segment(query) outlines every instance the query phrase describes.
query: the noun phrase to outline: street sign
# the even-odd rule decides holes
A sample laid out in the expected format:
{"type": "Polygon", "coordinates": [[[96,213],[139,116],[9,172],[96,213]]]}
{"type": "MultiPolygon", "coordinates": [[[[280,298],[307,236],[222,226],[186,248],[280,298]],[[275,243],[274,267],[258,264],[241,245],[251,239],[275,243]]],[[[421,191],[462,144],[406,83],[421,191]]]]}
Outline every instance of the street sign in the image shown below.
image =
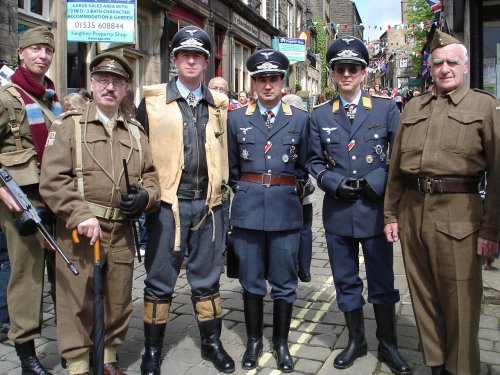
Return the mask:
{"type": "Polygon", "coordinates": [[[305,61],[306,57],[306,40],[297,38],[291,38],[277,37],[278,45],[278,50],[284,54],[288,58],[290,62],[300,62],[305,61]]]}
{"type": "Polygon", "coordinates": [[[67,41],[88,42],[124,43],[131,44],[135,43],[136,7],[136,0],[67,0],[67,41]]]}

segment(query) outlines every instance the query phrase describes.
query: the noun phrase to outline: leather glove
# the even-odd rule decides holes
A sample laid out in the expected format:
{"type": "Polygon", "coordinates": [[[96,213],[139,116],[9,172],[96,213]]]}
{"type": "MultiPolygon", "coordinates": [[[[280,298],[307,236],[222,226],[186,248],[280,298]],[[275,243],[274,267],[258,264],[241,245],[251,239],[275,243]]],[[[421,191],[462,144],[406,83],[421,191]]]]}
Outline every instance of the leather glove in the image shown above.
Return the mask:
{"type": "Polygon", "coordinates": [[[149,200],[149,196],[148,192],[144,189],[139,189],[135,186],[131,186],[130,191],[126,194],[122,194],[121,197],[120,207],[122,210],[124,215],[130,220],[134,220],[138,219],[143,212],[147,206],[149,200]]]}
{"type": "Polygon", "coordinates": [[[315,187],[311,178],[312,177],[308,177],[308,179],[306,183],[304,185],[304,197],[311,195],[315,191],[315,187]]]}
{"type": "Polygon", "coordinates": [[[373,202],[378,201],[380,198],[377,194],[372,188],[369,184],[364,178],[360,178],[359,180],[358,178],[359,184],[359,185],[362,189],[362,195],[370,201],[373,202]]]}
{"type": "Polygon", "coordinates": [[[362,192],[362,188],[360,187],[357,179],[353,178],[344,178],[341,182],[336,191],[337,198],[347,201],[353,202],[360,198],[362,192]]]}

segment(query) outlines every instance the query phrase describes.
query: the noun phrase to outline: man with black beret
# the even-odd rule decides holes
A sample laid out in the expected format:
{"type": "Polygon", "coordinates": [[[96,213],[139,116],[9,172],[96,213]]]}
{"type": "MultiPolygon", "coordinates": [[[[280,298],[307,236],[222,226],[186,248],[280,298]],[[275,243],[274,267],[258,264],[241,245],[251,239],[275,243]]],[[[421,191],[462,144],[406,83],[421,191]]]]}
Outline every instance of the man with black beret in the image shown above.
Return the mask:
{"type": "Polygon", "coordinates": [[[497,255],[500,236],[500,203],[498,198],[500,189],[500,103],[495,96],[477,89],[471,89],[464,79],[468,71],[468,54],[464,44],[448,34],[436,29],[431,45],[430,66],[435,85],[430,92],[414,97],[405,107],[392,151],[384,211],[386,239],[391,242],[401,241],[406,273],[425,364],[431,367],[433,375],[457,374],[480,374],[480,346],[478,337],[483,287],[480,257],[497,255]],[[479,193],[479,183],[485,171],[487,178],[486,196],[483,203],[479,193]]]}
{"type": "Polygon", "coordinates": [[[261,49],[251,54],[246,63],[258,99],[255,103],[230,111],[228,123],[228,139],[230,178],[229,182],[234,192],[231,210],[231,220],[234,248],[239,260],[239,279],[243,288],[244,310],[247,335],[247,346],[242,361],[242,368],[248,370],[256,367],[263,348],[263,299],[267,293],[267,282],[271,287],[271,297],[273,301],[273,325],[272,348],[279,370],[286,373],[293,372],[294,364],[288,348],[288,337],[297,285],[297,260],[301,230],[303,221],[301,200],[303,191],[302,186],[307,177],[306,166],[309,117],[307,112],[281,102],[281,91],[284,86],[284,79],[289,67],[289,61],[284,54],[272,49],[261,49]]]}
{"type": "Polygon", "coordinates": [[[318,187],[325,192],[323,204],[323,219],[330,263],[335,284],[339,308],[344,314],[349,334],[348,344],[334,360],[334,367],[341,369],[349,368],[356,359],[367,354],[367,343],[365,334],[363,307],[365,303],[363,296],[363,283],[359,275],[359,247],[362,247],[368,287],[368,302],[372,303],[377,324],[378,358],[397,374],[406,375],[411,373],[411,368],[401,356],[397,347],[395,324],[395,304],[400,300],[399,291],[394,288],[393,247],[386,241],[383,230],[383,202],[389,162],[389,151],[399,120],[399,112],[394,101],[371,95],[361,89],[369,59],[368,50],[362,41],[352,36],[345,36],[335,40],[326,53],[328,68],[338,90],[337,96],[313,109],[311,123],[310,151],[308,163],[309,173],[317,179],[318,187]]]}
{"type": "MultiPolygon", "coordinates": [[[[55,51],[55,43],[54,36],[46,26],[40,26],[26,30],[21,36],[17,52],[20,63],[11,78],[12,84],[8,84],[0,89],[0,164],[8,170],[35,207],[44,207],[38,191],[39,176],[49,127],[62,110],[56,93],[54,84],[46,75],[52,63],[55,51]]],[[[20,359],[23,373],[36,374],[50,374],[40,363],[36,356],[34,339],[39,338],[41,334],[43,285],[45,264],[45,249],[41,235],[35,234],[21,237],[16,227],[16,221],[19,217],[21,210],[6,188],[0,186],[0,225],[7,238],[11,272],[7,295],[11,324],[9,339],[13,341],[17,353],[20,359]]]]}
{"type": "Polygon", "coordinates": [[[93,253],[92,247],[100,240],[101,269],[104,288],[105,331],[104,344],[104,375],[118,375],[123,373],[117,363],[116,351],[124,341],[132,313],[132,285],[135,247],[131,229],[128,219],[137,219],[144,211],[149,212],[159,208],[159,196],[158,174],[153,164],[151,151],[146,134],[139,123],[120,110],[120,105],[133,78],[133,71],[124,57],[114,53],[103,53],[93,59],[90,65],[93,100],[82,110],[66,112],[51,127],[45,150],[45,162],[41,170],[40,192],[44,200],[57,217],[56,226],[57,240],[80,272],[75,278],[60,257],[56,257],[56,291],[58,303],[56,307],[57,319],[57,336],[60,354],[66,361],[69,374],[89,374],[89,352],[93,346],[92,333],[93,312],[92,302],[93,253]],[[123,163],[125,158],[130,181],[134,187],[127,192],[123,163]],[[81,242],[73,243],[71,235],[73,230],[77,231],[81,242]]]}
{"type": "Polygon", "coordinates": [[[235,363],[224,348],[220,339],[222,328],[222,309],[219,283],[223,258],[222,242],[224,230],[222,201],[228,179],[226,134],[228,102],[227,95],[210,89],[202,82],[213,46],[206,31],[194,26],[188,26],[179,30],[173,37],[171,46],[178,75],[168,83],[144,87],[144,98],[139,107],[139,120],[148,129],[154,159],[159,171],[161,191],[161,209],[147,216],[146,222],[148,238],[145,260],[146,276],[144,294],[144,308],[145,352],[142,359],[141,370],[142,375],[159,375],[162,345],[175,286],[185,254],[189,251],[186,269],[187,278],[191,289],[193,306],[201,337],[201,356],[212,362],[218,371],[226,373],[235,372],[235,363]]]}

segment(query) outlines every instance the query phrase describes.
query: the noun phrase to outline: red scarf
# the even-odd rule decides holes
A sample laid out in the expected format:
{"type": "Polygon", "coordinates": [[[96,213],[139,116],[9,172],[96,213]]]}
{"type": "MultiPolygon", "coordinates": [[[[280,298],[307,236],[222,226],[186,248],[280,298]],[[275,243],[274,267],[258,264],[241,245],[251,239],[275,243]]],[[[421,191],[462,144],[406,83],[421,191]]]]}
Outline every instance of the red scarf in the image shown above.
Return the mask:
{"type": "Polygon", "coordinates": [[[23,90],[18,90],[25,104],[26,115],[28,119],[30,132],[39,162],[41,163],[48,134],[48,128],[39,103],[31,99],[26,93],[30,94],[39,100],[44,103],[49,103],[49,108],[56,118],[62,112],[60,103],[56,93],[54,84],[48,77],[44,77],[47,84],[47,89],[37,82],[25,67],[19,66],[11,77],[11,81],[20,87],[23,90]]]}

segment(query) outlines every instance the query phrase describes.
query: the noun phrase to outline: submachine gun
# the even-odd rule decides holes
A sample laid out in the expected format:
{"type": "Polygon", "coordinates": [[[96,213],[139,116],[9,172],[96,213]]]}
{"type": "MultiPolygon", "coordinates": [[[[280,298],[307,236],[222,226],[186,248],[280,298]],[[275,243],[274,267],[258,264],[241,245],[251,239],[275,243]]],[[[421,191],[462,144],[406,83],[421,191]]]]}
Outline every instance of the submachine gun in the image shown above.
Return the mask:
{"type": "Polygon", "coordinates": [[[38,210],[32,204],[26,195],[21,189],[6,169],[0,167],[0,177],[1,185],[5,186],[23,211],[16,225],[21,235],[27,235],[35,233],[37,229],[51,248],[59,253],[66,263],[68,267],[75,276],[79,274],[79,272],[72,262],[66,257],[62,250],[46,229],[38,210]],[[17,225],[22,222],[22,226],[17,225]]]}

